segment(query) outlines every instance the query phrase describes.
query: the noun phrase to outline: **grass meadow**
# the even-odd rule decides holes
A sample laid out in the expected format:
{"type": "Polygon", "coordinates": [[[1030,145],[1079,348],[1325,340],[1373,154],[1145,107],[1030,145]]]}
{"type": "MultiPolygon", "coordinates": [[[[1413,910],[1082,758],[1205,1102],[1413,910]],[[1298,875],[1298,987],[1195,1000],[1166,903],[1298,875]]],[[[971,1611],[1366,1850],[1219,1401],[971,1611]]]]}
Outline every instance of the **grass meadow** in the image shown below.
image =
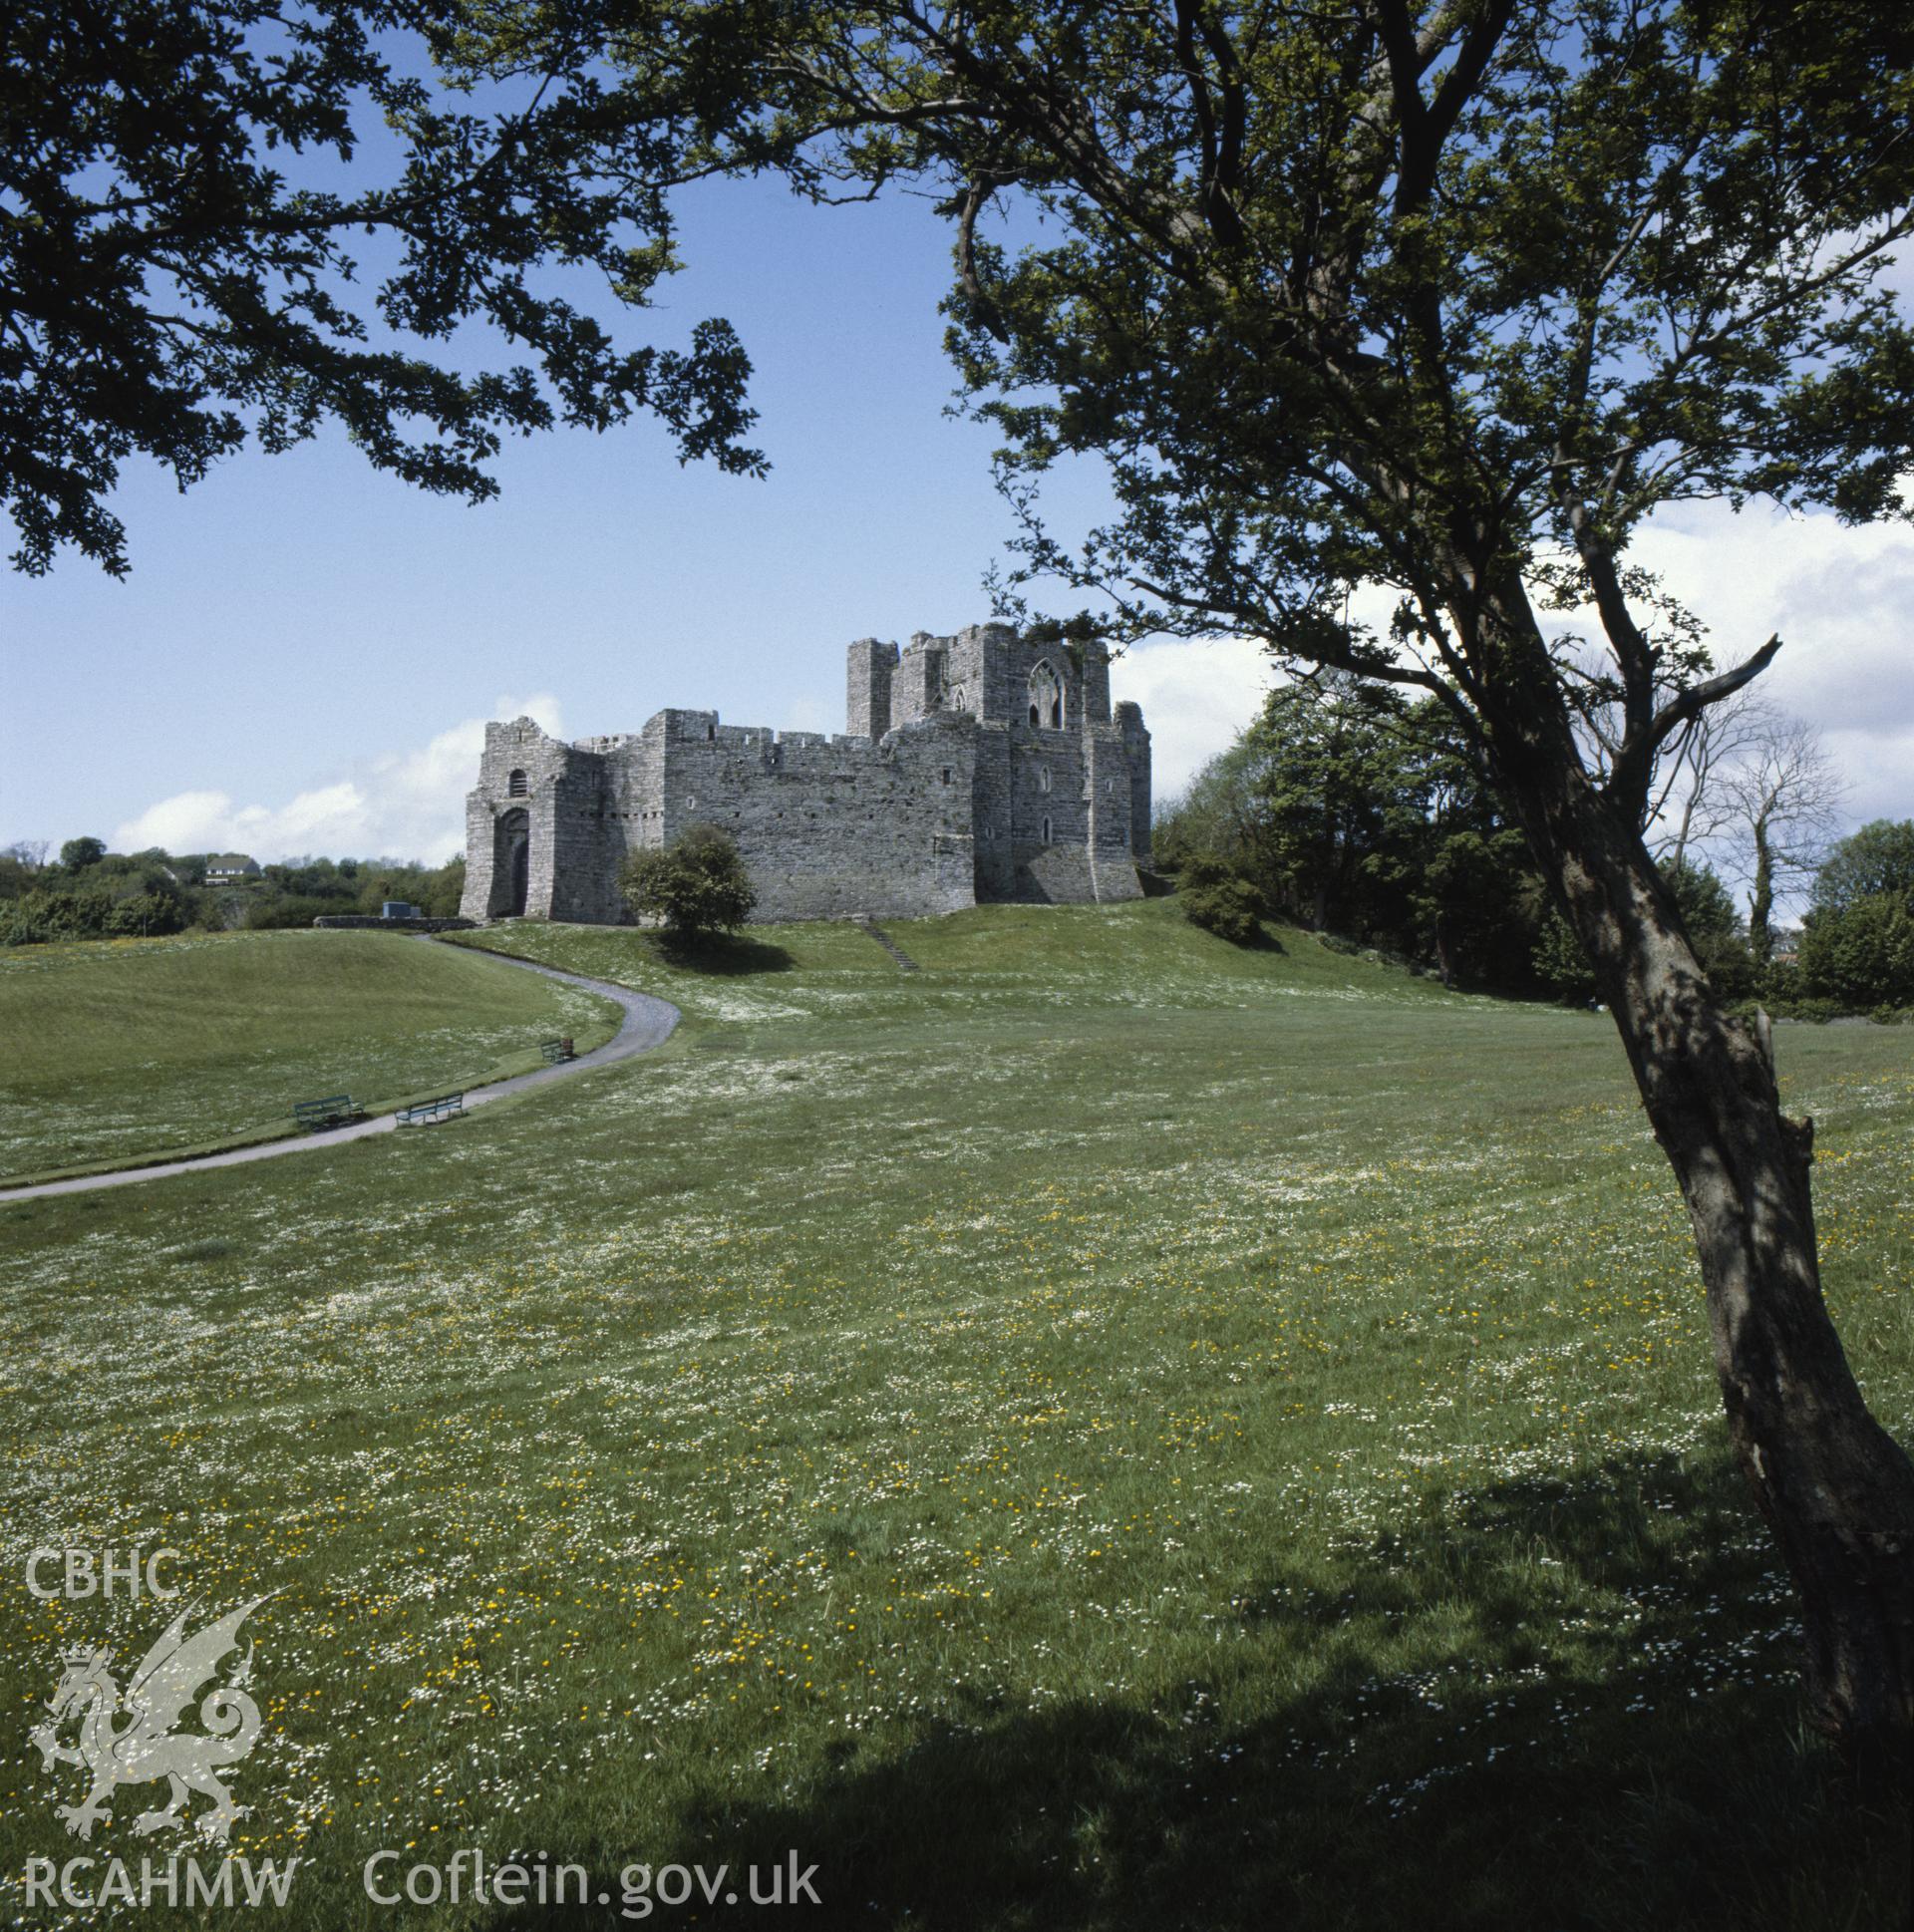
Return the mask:
{"type": "Polygon", "coordinates": [[[555,1033],[572,1033],[582,1048],[611,1037],[618,1015],[609,1002],[530,974],[501,974],[457,953],[376,932],[243,933],[11,949],[0,956],[0,1036],[8,1043],[0,1074],[0,1178],[128,1164],[162,1152],[269,1137],[289,1130],[294,1102],[346,1092],[375,1112],[427,1088],[476,1084],[490,1069],[520,1071],[539,1065],[537,1042],[555,1033]]]}
{"type": "MultiPolygon", "coordinates": [[[[160,1628],[151,1602],[35,1600],[21,1579],[33,1546],[169,1545],[209,1605],[274,1592],[250,1622],[266,1735],[239,1772],[233,1852],[304,1860],[280,1922],[304,1929],[617,1924],[625,1866],[815,1864],[810,1926],[993,1928],[1876,1928],[1907,1922],[1906,1820],[1846,1806],[1799,1723],[1790,1593],[1727,1459],[1697,1275],[1679,1202],[1602,1017],[1463,998],[1286,931],[1267,950],[1235,951],[1153,902],[1120,908],[997,909],[889,926],[917,973],[847,926],[765,929],[703,971],[664,963],[638,933],[521,924],[471,937],[674,999],[687,1021],[662,1051],[431,1129],[304,1159],[1,1208],[0,1919],[21,1919],[27,1858],[142,1853],[124,1823],[158,1788],[122,1793],[114,1826],[79,1848],[52,1814],[80,1791],[25,1746],[69,1644],[110,1644],[124,1671],[160,1628]],[[371,1904],[359,1873],[374,1850],[441,1864],[471,1845],[585,1866],[613,1903],[586,1911],[371,1904]]],[[[1869,1398],[1904,1441],[1914,1435],[1914,1031],[1783,1026],[1776,1039],[1790,1105],[1815,1114],[1827,1292],[1869,1398]]],[[[651,1924],[758,1923],[776,1914],[691,1903],[651,1924]]],[[[191,1068],[147,1073],[156,1121],[191,1068]]]]}

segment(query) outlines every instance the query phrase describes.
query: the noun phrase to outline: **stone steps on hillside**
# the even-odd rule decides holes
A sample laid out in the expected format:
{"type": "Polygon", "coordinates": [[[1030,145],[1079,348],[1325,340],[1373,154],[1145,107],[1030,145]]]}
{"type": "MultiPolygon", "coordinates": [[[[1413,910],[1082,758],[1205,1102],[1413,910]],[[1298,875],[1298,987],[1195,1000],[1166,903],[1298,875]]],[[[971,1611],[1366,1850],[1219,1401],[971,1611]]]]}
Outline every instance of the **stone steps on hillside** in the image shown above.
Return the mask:
{"type": "Polygon", "coordinates": [[[866,915],[853,915],[852,923],[887,951],[905,972],[915,972],[920,970],[917,964],[885,931],[866,915]]]}

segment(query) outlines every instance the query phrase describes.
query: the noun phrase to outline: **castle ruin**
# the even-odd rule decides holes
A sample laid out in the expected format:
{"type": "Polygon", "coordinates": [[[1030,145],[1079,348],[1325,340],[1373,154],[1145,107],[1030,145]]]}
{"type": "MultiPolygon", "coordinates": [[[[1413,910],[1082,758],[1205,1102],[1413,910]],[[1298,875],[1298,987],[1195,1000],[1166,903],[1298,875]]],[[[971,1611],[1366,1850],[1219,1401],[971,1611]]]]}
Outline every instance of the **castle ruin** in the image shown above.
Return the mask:
{"type": "Polygon", "coordinates": [[[478,920],[519,915],[605,924],[631,921],[617,882],[627,852],[672,841],[693,823],[711,823],[734,838],[758,892],[757,921],[937,914],[984,902],[1090,902],[1136,898],[1150,847],[1150,749],[1138,706],[1110,703],[1108,656],[1098,647],[1029,644],[1007,625],[981,625],[942,638],[919,632],[904,649],[868,638],[848,647],[846,736],[722,725],[714,711],[661,710],[637,733],[559,743],[527,718],[488,725],[478,787],[468,797],[464,916],[478,920]]]}

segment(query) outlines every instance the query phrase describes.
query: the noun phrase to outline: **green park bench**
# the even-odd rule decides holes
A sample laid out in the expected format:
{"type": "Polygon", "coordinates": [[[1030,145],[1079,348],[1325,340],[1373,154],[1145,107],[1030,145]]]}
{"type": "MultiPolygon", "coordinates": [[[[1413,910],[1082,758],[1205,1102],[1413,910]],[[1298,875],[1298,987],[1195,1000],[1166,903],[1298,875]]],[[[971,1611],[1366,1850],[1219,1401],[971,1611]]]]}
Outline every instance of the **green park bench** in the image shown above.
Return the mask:
{"type": "Polygon", "coordinates": [[[570,1060],[575,1057],[572,1039],[568,1037],[546,1039],[539,1044],[541,1053],[547,1065],[556,1065],[570,1060]]]}
{"type": "Polygon", "coordinates": [[[348,1094],[296,1103],[292,1112],[299,1128],[308,1131],[314,1131],[341,1125],[359,1118],[361,1113],[348,1094]]]}
{"type": "Polygon", "coordinates": [[[430,1124],[463,1115],[465,1094],[461,1091],[401,1109],[397,1113],[397,1124],[401,1127],[430,1124]]]}

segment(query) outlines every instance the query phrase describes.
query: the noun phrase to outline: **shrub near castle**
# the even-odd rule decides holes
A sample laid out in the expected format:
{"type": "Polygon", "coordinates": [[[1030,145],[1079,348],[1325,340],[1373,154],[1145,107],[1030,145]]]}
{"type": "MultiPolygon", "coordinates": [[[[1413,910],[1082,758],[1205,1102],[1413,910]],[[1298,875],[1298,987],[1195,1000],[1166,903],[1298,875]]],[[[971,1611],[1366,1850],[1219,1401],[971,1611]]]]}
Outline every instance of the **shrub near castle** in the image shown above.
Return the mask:
{"type": "Polygon", "coordinates": [[[661,920],[671,938],[690,944],[735,931],[748,919],[758,899],[735,842],[714,825],[693,825],[669,846],[631,851],[619,869],[620,892],[637,915],[661,920]]]}
{"type": "Polygon", "coordinates": [[[1237,945],[1253,945],[1263,938],[1261,899],[1254,886],[1226,861],[1210,853],[1193,853],[1185,862],[1178,876],[1179,900],[1186,918],[1193,924],[1237,945]]]}

